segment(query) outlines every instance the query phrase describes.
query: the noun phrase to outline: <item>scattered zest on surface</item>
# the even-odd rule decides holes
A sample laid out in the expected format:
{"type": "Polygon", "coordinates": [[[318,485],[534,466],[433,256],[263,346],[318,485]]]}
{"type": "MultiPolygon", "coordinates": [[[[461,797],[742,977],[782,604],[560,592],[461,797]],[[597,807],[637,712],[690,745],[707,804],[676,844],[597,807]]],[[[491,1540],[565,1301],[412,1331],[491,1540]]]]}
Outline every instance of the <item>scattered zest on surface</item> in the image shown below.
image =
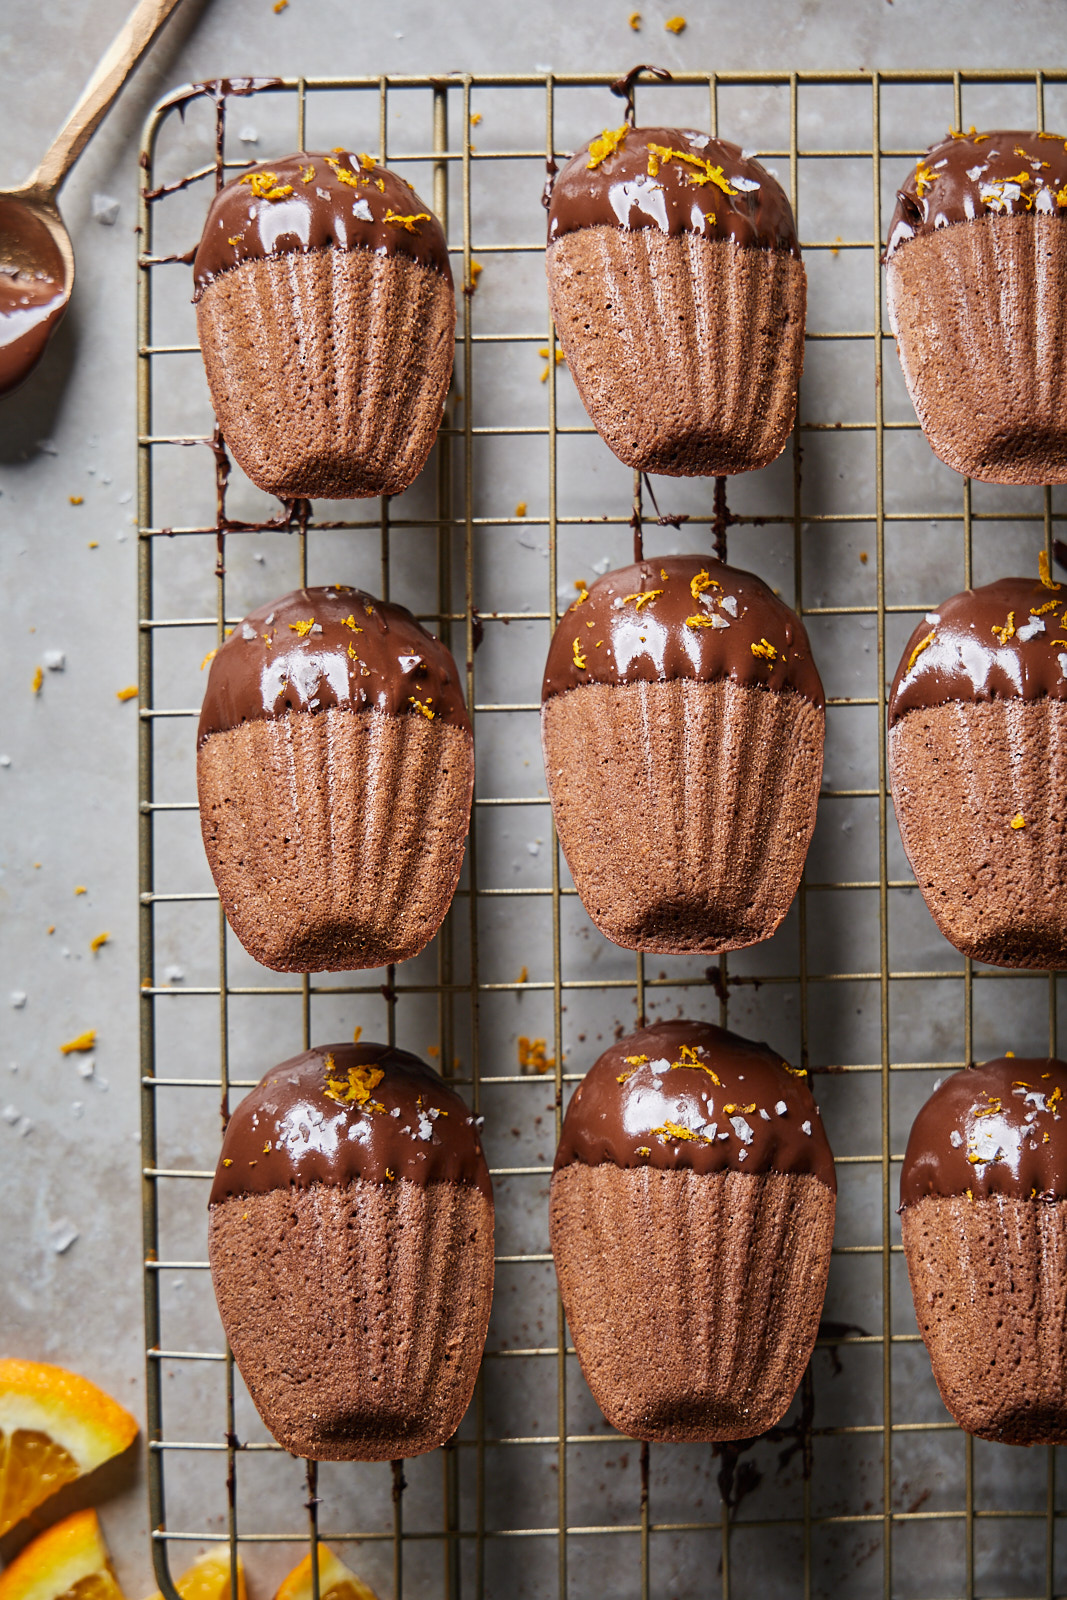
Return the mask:
{"type": "Polygon", "coordinates": [[[666,1144],[674,1140],[710,1143],[706,1138],[690,1129],[668,1121],[661,1126],[651,1129],[651,1133],[659,1138],[662,1143],[666,1144]]]}
{"type": "Polygon", "coordinates": [[[712,579],[706,569],[702,569],[691,579],[690,588],[693,599],[698,602],[702,594],[713,588],[721,589],[722,585],[716,580],[712,579]]]}
{"type": "Polygon", "coordinates": [[[925,162],[920,162],[916,169],[915,177],[917,194],[920,199],[924,197],[926,191],[932,187],[936,181],[936,174],[925,162]]]}
{"type": "Polygon", "coordinates": [[[91,952],[95,953],[101,949],[110,939],[110,932],[104,931],[94,937],[90,942],[90,948],[91,952]]]}
{"type": "Polygon", "coordinates": [[[543,1074],[553,1069],[555,1065],[555,1058],[546,1056],[546,1040],[542,1038],[531,1039],[526,1036],[519,1036],[517,1043],[518,1061],[520,1069],[523,1073],[543,1074]]]}
{"type": "Polygon", "coordinates": [[[1021,811],[1012,819],[1010,825],[1013,830],[1019,831],[1027,826],[1026,820],[1021,811]]]}
{"type": "Polygon", "coordinates": [[[92,1051],[95,1047],[97,1034],[95,1029],[90,1029],[77,1036],[59,1045],[59,1051],[65,1055],[73,1053],[80,1053],[92,1051]]]}
{"type": "Polygon", "coordinates": [[[728,628],[729,624],[726,619],[717,614],[696,614],[686,619],[686,626],[694,630],[703,628],[720,629],[728,628]]]}
{"type": "Polygon", "coordinates": [[[764,660],[772,667],[778,656],[778,652],[775,646],[762,637],[758,642],[753,642],[750,647],[753,656],[764,660]]]}
{"type": "Polygon", "coordinates": [[[137,685],[129,685],[116,692],[116,698],[122,701],[127,701],[136,698],[139,692],[137,685]]]}
{"type": "Polygon", "coordinates": [[[414,696],[409,696],[409,701],[415,708],[419,712],[429,720],[433,720],[435,713],[430,704],[429,699],[425,702],[419,700],[414,696]]]}
{"type": "Polygon", "coordinates": [[[1060,590],[1062,585],[1052,580],[1049,557],[1047,551],[1040,550],[1038,560],[1040,581],[1043,586],[1051,590],[1060,590]]]}
{"type": "Polygon", "coordinates": [[[662,595],[664,591],[660,588],[638,592],[624,596],[624,603],[634,602],[638,612],[642,609],[644,605],[649,604],[654,599],[662,595]]]}
{"type": "Polygon", "coordinates": [[[681,34],[687,26],[687,19],[679,15],[669,19],[664,23],[665,30],[677,36],[681,34]]]}
{"type": "Polygon", "coordinates": [[[739,192],[726,178],[721,166],[715,166],[709,160],[696,156],[689,152],[679,151],[650,142],[648,146],[648,174],[653,177],[657,176],[661,165],[674,159],[694,170],[686,173],[690,182],[700,187],[713,182],[725,195],[735,195],[739,192]]]}
{"type": "Polygon", "coordinates": [[[1014,618],[1015,614],[1013,610],[1009,612],[1006,624],[1002,627],[994,624],[991,629],[992,633],[999,639],[1002,644],[1006,644],[1015,634],[1014,618]]]}
{"type": "Polygon", "coordinates": [[[314,618],[311,618],[287,624],[290,630],[296,632],[302,639],[308,636],[311,632],[315,625],[314,618]]]}
{"type": "Polygon", "coordinates": [[[576,636],[573,642],[573,660],[575,667],[579,670],[586,670],[586,659],[581,650],[581,640],[576,636]]]}
{"type": "Polygon", "coordinates": [[[39,694],[44,682],[43,670],[39,664],[35,671],[32,681],[32,690],[35,695],[39,694]]]}

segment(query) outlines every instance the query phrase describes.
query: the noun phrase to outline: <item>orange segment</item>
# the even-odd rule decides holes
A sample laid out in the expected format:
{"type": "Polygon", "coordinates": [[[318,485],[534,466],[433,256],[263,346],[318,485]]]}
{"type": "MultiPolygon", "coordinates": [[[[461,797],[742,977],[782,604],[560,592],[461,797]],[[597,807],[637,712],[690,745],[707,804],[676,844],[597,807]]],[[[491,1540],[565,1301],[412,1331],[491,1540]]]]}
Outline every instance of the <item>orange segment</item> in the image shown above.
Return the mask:
{"type": "MultiPolygon", "coordinates": [[[[233,1600],[229,1545],[218,1545],[205,1552],[175,1583],[182,1600],[233,1600]]],[[[237,1600],[247,1600],[243,1567],[239,1559],[237,1565],[237,1600]]],[[[151,1600],[163,1600],[158,1591],[151,1600]]]]}
{"type": "Polygon", "coordinates": [[[0,1573],[0,1600],[125,1600],[112,1571],[95,1512],[88,1510],[76,1513],[48,1530],[25,1548],[11,1564],[0,1573]]]}
{"type": "Polygon", "coordinates": [[[127,1448],[139,1431],[135,1419],[108,1395],[84,1378],[58,1367],[14,1359],[0,1360],[0,1537],[62,1485],[90,1471],[127,1448]]]}
{"type": "MultiPolygon", "coordinates": [[[[327,1546],[320,1542],[318,1550],[320,1600],[377,1600],[375,1593],[356,1575],[349,1570],[327,1546]]],[[[313,1600],[310,1551],[283,1581],[274,1600],[313,1600]]]]}

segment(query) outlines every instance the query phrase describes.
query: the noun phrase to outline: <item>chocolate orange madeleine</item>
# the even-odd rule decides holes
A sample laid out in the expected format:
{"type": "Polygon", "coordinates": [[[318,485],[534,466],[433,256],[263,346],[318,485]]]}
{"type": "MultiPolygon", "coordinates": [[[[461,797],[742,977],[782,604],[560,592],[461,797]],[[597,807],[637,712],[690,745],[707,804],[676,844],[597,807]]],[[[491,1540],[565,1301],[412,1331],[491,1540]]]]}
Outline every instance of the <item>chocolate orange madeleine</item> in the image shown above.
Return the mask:
{"type": "Polygon", "coordinates": [[[907,643],[889,698],[889,776],[902,841],[931,915],[946,938],[966,956],[1011,967],[1059,968],[1067,964],[1067,694],[1067,587],[1050,583],[1044,579],[1008,578],[953,596],[924,618],[907,643]]]}
{"type": "Polygon", "coordinates": [[[209,1203],[209,1254],[214,1288],[225,1332],[254,1403],[273,1437],[291,1453],[317,1460],[387,1460],[424,1453],[451,1438],[470,1402],[486,1337],[494,1274],[494,1213],[490,1179],[475,1121],[462,1100],[430,1067],[401,1049],[371,1043],[330,1045],[309,1051],[270,1070],[229,1119],[209,1203]]]}
{"type": "Polygon", "coordinates": [[[886,250],[888,310],[907,386],[926,438],[937,455],[959,473],[1007,485],[1067,482],[1067,145],[1062,135],[1000,129],[978,134],[973,130],[931,147],[898,193],[886,250]]]}
{"type": "Polygon", "coordinates": [[[981,1437],[1014,1445],[1067,1443],[1067,1067],[1057,1059],[1023,1059],[1011,1057],[951,1074],[936,1088],[913,1123],[901,1175],[902,1234],[916,1315],[943,1401],[959,1426],[981,1437]]]}
{"type": "Polygon", "coordinates": [[[227,445],[255,485],[280,497],[347,498],[400,493],[422,469],[438,431],[454,362],[455,298],[445,238],[438,221],[406,181],[364,155],[337,150],[328,154],[299,152],[252,168],[222,188],[212,204],[193,266],[198,329],[213,404],[227,445]]]}
{"type": "Polygon", "coordinates": [[[587,1073],[568,1106],[552,1176],[550,1206],[551,1244],[567,1319],[585,1379],[610,1424],[643,1440],[726,1440],[753,1437],[778,1421],[790,1404],[815,1343],[828,1273],[836,1203],[836,1176],[829,1144],[806,1081],[768,1048],[706,1023],[673,1020],[645,1028],[611,1046],[587,1073]]]}
{"type": "Polygon", "coordinates": [[[249,614],[220,648],[212,662],[198,733],[197,778],[203,842],[227,918],[241,943],[261,964],[280,971],[345,970],[386,965],[413,957],[434,936],[448,910],[461,870],[473,791],[473,738],[454,660],[443,643],[425,630],[408,610],[344,585],[298,590],[249,614]]]}
{"type": "Polygon", "coordinates": [[[578,391],[594,426],[622,462],[639,470],[680,476],[733,474],[765,466],[780,453],[793,426],[804,351],[806,280],[789,199],[775,178],[737,145],[686,129],[623,127],[606,131],[579,151],[556,176],[549,206],[547,269],[552,316],[578,391]]]}
{"type": "Polygon", "coordinates": [[[549,791],[562,847],[584,906],[602,932],[620,946],[662,953],[729,951],[771,937],[788,910],[798,886],[815,821],[823,758],[825,699],[802,621],[758,577],[705,557],[671,556],[608,572],[566,611],[551,642],[542,689],[542,741],[549,791]]]}

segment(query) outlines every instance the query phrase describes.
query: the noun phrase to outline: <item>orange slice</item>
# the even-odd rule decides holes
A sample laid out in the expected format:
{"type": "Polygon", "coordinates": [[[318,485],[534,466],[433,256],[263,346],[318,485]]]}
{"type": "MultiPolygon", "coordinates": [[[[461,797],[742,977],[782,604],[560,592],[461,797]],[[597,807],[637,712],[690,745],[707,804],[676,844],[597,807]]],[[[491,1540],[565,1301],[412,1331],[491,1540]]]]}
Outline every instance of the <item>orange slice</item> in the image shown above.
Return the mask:
{"type": "Polygon", "coordinates": [[[139,1431],[135,1418],[91,1382],[61,1368],[22,1360],[0,1359],[0,1537],[65,1483],[89,1472],[128,1447],[139,1431]]]}
{"type": "MultiPolygon", "coordinates": [[[[319,1543],[318,1548],[319,1580],[320,1600],[377,1600],[375,1593],[357,1576],[349,1570],[325,1544],[319,1543]]],[[[274,1600],[312,1600],[311,1552],[284,1579],[274,1600]]]]}
{"type": "MultiPolygon", "coordinates": [[[[230,1552],[228,1545],[218,1545],[205,1552],[175,1583],[182,1600],[232,1600],[230,1552]]],[[[237,1570],[237,1600],[247,1600],[243,1567],[238,1559],[237,1570]]],[[[163,1600],[158,1591],[151,1600],[163,1600]]]]}
{"type": "Polygon", "coordinates": [[[76,1513],[49,1529],[31,1543],[0,1574],[0,1600],[125,1600],[112,1571],[95,1511],[87,1510],[76,1513]]]}

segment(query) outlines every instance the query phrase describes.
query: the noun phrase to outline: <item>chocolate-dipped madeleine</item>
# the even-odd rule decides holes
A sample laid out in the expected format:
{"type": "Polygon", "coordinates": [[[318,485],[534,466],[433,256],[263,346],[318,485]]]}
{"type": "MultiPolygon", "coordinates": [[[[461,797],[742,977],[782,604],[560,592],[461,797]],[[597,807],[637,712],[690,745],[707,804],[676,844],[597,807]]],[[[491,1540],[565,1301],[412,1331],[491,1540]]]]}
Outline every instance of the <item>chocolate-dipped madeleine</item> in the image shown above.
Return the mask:
{"type": "Polygon", "coordinates": [[[1067,655],[1067,588],[1051,583],[1045,579],[1007,578],[951,597],[922,620],[907,643],[893,683],[888,706],[889,777],[903,844],[930,912],[944,936],[964,954],[989,963],[1017,967],[1058,968],[1067,964],[1067,655]]]}
{"type": "Polygon", "coordinates": [[[257,1410],[275,1439],[294,1454],[317,1460],[388,1460],[423,1453],[445,1442],[456,1429],[470,1401],[486,1337],[494,1274],[494,1216],[491,1184],[475,1121],[459,1096],[419,1059],[394,1047],[368,1043],[327,1045],[272,1068],[239,1105],[229,1121],[210,1198],[208,1255],[223,1327],[257,1410]]]}
{"type": "Polygon", "coordinates": [[[406,609],[344,585],[299,590],[251,613],[214,655],[199,724],[197,774],[202,834],[209,862],[231,928],[256,961],[279,971],[344,970],[385,965],[412,957],[434,936],[448,910],[461,870],[473,788],[473,738],[455,663],[445,645],[424,629],[406,609]]]}
{"type": "Polygon", "coordinates": [[[599,433],[623,463],[644,471],[683,476],[739,473],[764,466],[778,456],[793,426],[804,351],[806,280],[789,199],[775,178],[738,145],[690,130],[625,126],[592,139],[558,173],[551,193],[546,261],[552,316],[579,394],[599,433]]]}
{"type": "Polygon", "coordinates": [[[193,266],[198,329],[212,400],[227,444],[251,481],[278,497],[346,498],[400,493],[422,470],[439,428],[454,361],[455,299],[446,241],[438,221],[406,181],[364,155],[337,150],[329,154],[300,152],[254,167],[226,185],[213,201],[193,266]]]}
{"type": "Polygon", "coordinates": [[[551,1181],[551,1244],[567,1319],[585,1379],[610,1424],[643,1440],[720,1440],[753,1437],[778,1421],[792,1400],[814,1345],[825,1293],[836,1207],[836,1176],[829,1144],[806,1081],[768,1048],[704,1022],[660,1022],[610,1046],[583,1079],[568,1106],[551,1181]]]}
{"type": "Polygon", "coordinates": [[[956,471],[982,480],[1013,485],[1067,482],[1067,144],[1061,135],[1007,129],[978,133],[972,128],[930,148],[899,192],[886,249],[888,310],[907,386],[925,435],[936,454],[956,471]]]}
{"type": "Polygon", "coordinates": [[[942,1399],[959,1426],[981,1437],[1014,1445],[1067,1443],[1067,1118],[1067,1062],[1010,1057],[951,1074],[935,1089],[913,1123],[901,1175],[902,1234],[916,1315],[942,1399]]]}
{"type": "Polygon", "coordinates": [[[549,790],[560,840],[584,906],[603,934],[621,946],[665,953],[730,950],[770,937],[786,914],[797,889],[815,821],[823,758],[825,700],[803,623],[757,576],[700,556],[670,556],[642,562],[601,576],[565,613],[551,642],[542,688],[542,741],[549,790]]]}

